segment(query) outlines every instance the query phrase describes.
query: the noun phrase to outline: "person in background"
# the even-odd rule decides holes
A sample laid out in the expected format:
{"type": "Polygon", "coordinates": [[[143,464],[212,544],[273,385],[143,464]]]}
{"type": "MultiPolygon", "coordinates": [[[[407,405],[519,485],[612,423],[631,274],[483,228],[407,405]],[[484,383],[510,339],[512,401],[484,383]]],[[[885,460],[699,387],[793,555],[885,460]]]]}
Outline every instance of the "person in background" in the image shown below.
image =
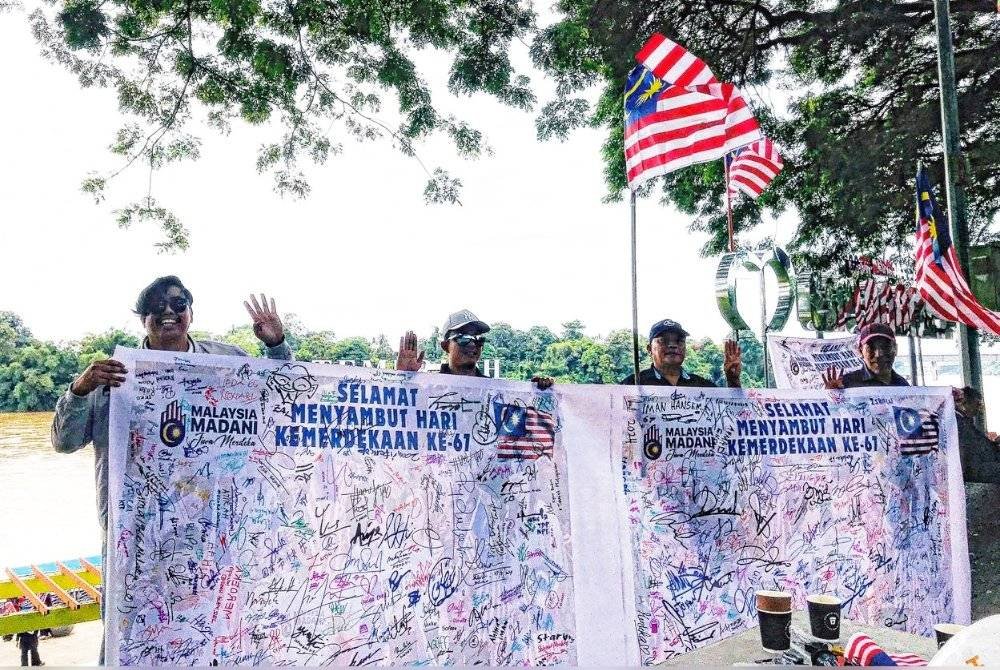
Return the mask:
{"type": "MultiPolygon", "coordinates": [[[[477,367],[486,339],[486,333],[490,331],[490,326],[468,310],[461,310],[448,316],[441,330],[442,334],[441,348],[447,356],[447,361],[441,365],[440,374],[486,377],[477,367]]],[[[418,349],[417,337],[413,331],[407,331],[401,339],[395,369],[405,371],[419,371],[424,363],[424,352],[418,349]]],[[[555,381],[550,377],[536,375],[531,379],[540,390],[549,389],[555,381]]]]}
{"type": "MultiPolygon", "coordinates": [[[[689,334],[679,323],[670,319],[664,319],[654,324],[650,330],[647,347],[652,362],[649,368],[639,373],[639,385],[647,385],[693,387],[716,387],[712,381],[684,369],[683,365],[686,355],[686,339],[689,334]]],[[[737,341],[729,340],[725,342],[723,370],[729,388],[741,388],[740,376],[742,371],[741,349],[737,341]]],[[[621,380],[619,384],[630,385],[635,383],[634,375],[630,375],[621,380]]]]}
{"type": "MultiPolygon", "coordinates": [[[[94,445],[98,516],[102,532],[106,533],[108,512],[108,465],[110,388],[122,386],[128,372],[122,363],[112,358],[94,361],[73,382],[57,402],[51,429],[51,441],[56,452],[73,453],[89,444],[94,445]]],[[[140,292],[134,310],[147,333],[140,348],[153,350],[237,356],[248,356],[247,352],[236,346],[212,341],[193,340],[188,333],[193,317],[193,295],[176,275],[158,278],[140,292]]],[[[254,333],[265,345],[268,358],[289,361],[293,355],[285,340],[283,325],[278,315],[274,301],[261,294],[259,303],[254,295],[244,305],[253,320],[254,333]]],[[[102,557],[106,551],[106,542],[102,540],[102,557]]],[[[103,641],[99,663],[104,661],[103,641]]]]}
{"type": "Polygon", "coordinates": [[[44,665],[40,658],[38,650],[38,631],[29,631],[17,633],[17,643],[21,653],[21,666],[39,666],[44,665]]]}
{"type": "Polygon", "coordinates": [[[961,389],[953,389],[955,404],[960,453],[963,471],[963,479],[968,482],[1000,484],[1000,444],[996,438],[985,433],[976,426],[975,420],[984,410],[983,399],[980,393],[972,387],[967,386],[961,389]]]}
{"type": "Polygon", "coordinates": [[[823,375],[824,386],[828,389],[839,389],[888,386],[892,387],[909,386],[908,382],[892,369],[897,351],[895,334],[892,328],[885,324],[872,324],[862,328],[859,333],[859,344],[861,356],[864,363],[863,367],[845,374],[838,368],[830,367],[823,375]]]}

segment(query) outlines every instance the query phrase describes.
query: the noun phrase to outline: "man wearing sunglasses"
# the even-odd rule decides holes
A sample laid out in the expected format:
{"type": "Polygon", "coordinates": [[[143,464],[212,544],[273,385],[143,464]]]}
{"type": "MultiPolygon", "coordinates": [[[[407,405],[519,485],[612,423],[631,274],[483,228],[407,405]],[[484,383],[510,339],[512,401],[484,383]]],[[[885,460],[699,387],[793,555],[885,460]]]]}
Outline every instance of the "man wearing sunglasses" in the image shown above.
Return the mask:
{"type": "MultiPolygon", "coordinates": [[[[462,310],[449,315],[442,328],[442,339],[440,346],[447,356],[447,362],[441,364],[440,373],[445,374],[486,377],[477,367],[490,326],[468,310],[462,310]]],[[[395,369],[407,371],[419,371],[424,363],[424,351],[418,350],[417,337],[413,331],[409,331],[400,339],[400,346],[395,369]]],[[[541,390],[549,388],[555,383],[551,377],[536,376],[531,378],[541,390]]]]}
{"type": "MultiPolygon", "coordinates": [[[[57,403],[51,430],[51,439],[56,452],[72,453],[92,442],[95,450],[95,478],[99,519],[102,530],[106,532],[108,512],[108,465],[110,388],[122,386],[128,371],[122,363],[112,358],[93,362],[73,383],[57,403]]],[[[216,342],[191,339],[188,332],[193,316],[193,295],[175,275],[157,278],[139,294],[134,312],[140,317],[146,332],[141,348],[166,351],[242,356],[248,356],[247,352],[237,346],[216,342]]],[[[262,294],[259,302],[254,295],[244,305],[253,320],[255,334],[265,345],[268,358],[289,361],[293,355],[285,340],[283,326],[276,310],[275,303],[262,294]]],[[[99,661],[104,664],[103,642],[99,661]]],[[[102,543],[102,557],[105,550],[102,543]]]]}
{"type": "MultiPolygon", "coordinates": [[[[639,377],[639,385],[687,386],[685,387],[716,387],[712,381],[684,369],[683,364],[686,354],[686,338],[689,334],[679,323],[670,319],[664,319],[651,326],[647,348],[653,363],[649,369],[641,371],[639,377]]],[[[740,376],[742,371],[741,350],[738,342],[728,340],[725,344],[723,369],[729,388],[741,388],[740,376]]],[[[631,374],[618,383],[632,386],[635,382],[634,375],[631,374]]]]}
{"type": "MultiPolygon", "coordinates": [[[[107,521],[107,459],[110,388],[121,386],[128,371],[122,363],[112,358],[93,362],[73,382],[57,403],[51,434],[54,450],[63,453],[72,453],[92,442],[95,448],[95,473],[99,499],[98,508],[101,527],[105,529],[107,521]]],[[[135,309],[147,333],[140,347],[155,350],[240,356],[248,356],[247,352],[236,346],[217,342],[194,340],[187,334],[193,318],[193,295],[176,276],[159,277],[140,293],[135,309]]],[[[254,333],[265,344],[268,358],[288,361],[293,357],[284,337],[283,326],[277,314],[274,302],[261,295],[261,303],[253,296],[244,304],[254,323],[254,333]]]]}

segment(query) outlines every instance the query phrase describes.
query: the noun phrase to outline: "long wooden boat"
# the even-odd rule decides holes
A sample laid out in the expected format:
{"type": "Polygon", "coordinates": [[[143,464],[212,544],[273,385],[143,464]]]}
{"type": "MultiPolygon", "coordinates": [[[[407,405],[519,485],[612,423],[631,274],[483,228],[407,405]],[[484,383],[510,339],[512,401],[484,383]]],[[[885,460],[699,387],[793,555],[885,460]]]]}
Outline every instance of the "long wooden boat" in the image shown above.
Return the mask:
{"type": "Polygon", "coordinates": [[[102,564],[100,555],[92,557],[5,569],[0,574],[0,635],[9,635],[29,631],[60,627],[88,621],[100,619],[100,604],[102,596],[102,564]],[[24,607],[16,607],[17,602],[24,602],[24,607]]]}

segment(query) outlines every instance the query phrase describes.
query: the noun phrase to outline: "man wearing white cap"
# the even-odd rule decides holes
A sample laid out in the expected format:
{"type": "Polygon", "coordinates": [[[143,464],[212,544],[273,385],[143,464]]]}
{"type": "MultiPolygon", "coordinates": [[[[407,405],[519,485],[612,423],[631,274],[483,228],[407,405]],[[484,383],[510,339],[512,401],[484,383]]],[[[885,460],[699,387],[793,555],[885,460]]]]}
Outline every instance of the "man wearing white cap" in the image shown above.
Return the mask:
{"type": "MultiPolygon", "coordinates": [[[[447,356],[447,362],[443,363],[439,373],[446,374],[482,377],[486,376],[477,367],[486,339],[485,334],[490,331],[490,326],[468,310],[461,310],[449,315],[442,326],[442,339],[440,346],[447,356]]],[[[424,351],[418,350],[417,337],[413,331],[407,331],[400,341],[400,346],[395,369],[407,371],[420,371],[424,361],[424,351]]],[[[543,390],[552,386],[553,382],[551,377],[536,376],[531,379],[543,390]]]]}

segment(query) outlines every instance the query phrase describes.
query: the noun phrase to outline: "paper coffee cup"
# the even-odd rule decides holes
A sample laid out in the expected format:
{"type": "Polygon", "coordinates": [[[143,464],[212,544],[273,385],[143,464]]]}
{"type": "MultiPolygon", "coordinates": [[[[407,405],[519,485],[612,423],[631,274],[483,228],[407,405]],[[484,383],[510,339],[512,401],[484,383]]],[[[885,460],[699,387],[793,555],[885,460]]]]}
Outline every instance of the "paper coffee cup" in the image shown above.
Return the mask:
{"type": "Polygon", "coordinates": [[[778,613],[791,612],[792,608],[791,605],[792,597],[791,593],[780,591],[758,590],[756,593],[756,599],[757,609],[774,613],[778,613]]]}
{"type": "Polygon", "coordinates": [[[786,651],[791,648],[791,612],[770,612],[758,609],[758,616],[762,648],[768,652],[778,653],[786,651]]]}
{"type": "Polygon", "coordinates": [[[840,629],[842,601],[834,596],[822,594],[806,596],[811,632],[814,637],[826,641],[835,641],[840,639],[840,629]]]}
{"type": "Polygon", "coordinates": [[[941,623],[934,626],[938,649],[940,648],[954,635],[966,626],[950,623],[941,623]]]}

